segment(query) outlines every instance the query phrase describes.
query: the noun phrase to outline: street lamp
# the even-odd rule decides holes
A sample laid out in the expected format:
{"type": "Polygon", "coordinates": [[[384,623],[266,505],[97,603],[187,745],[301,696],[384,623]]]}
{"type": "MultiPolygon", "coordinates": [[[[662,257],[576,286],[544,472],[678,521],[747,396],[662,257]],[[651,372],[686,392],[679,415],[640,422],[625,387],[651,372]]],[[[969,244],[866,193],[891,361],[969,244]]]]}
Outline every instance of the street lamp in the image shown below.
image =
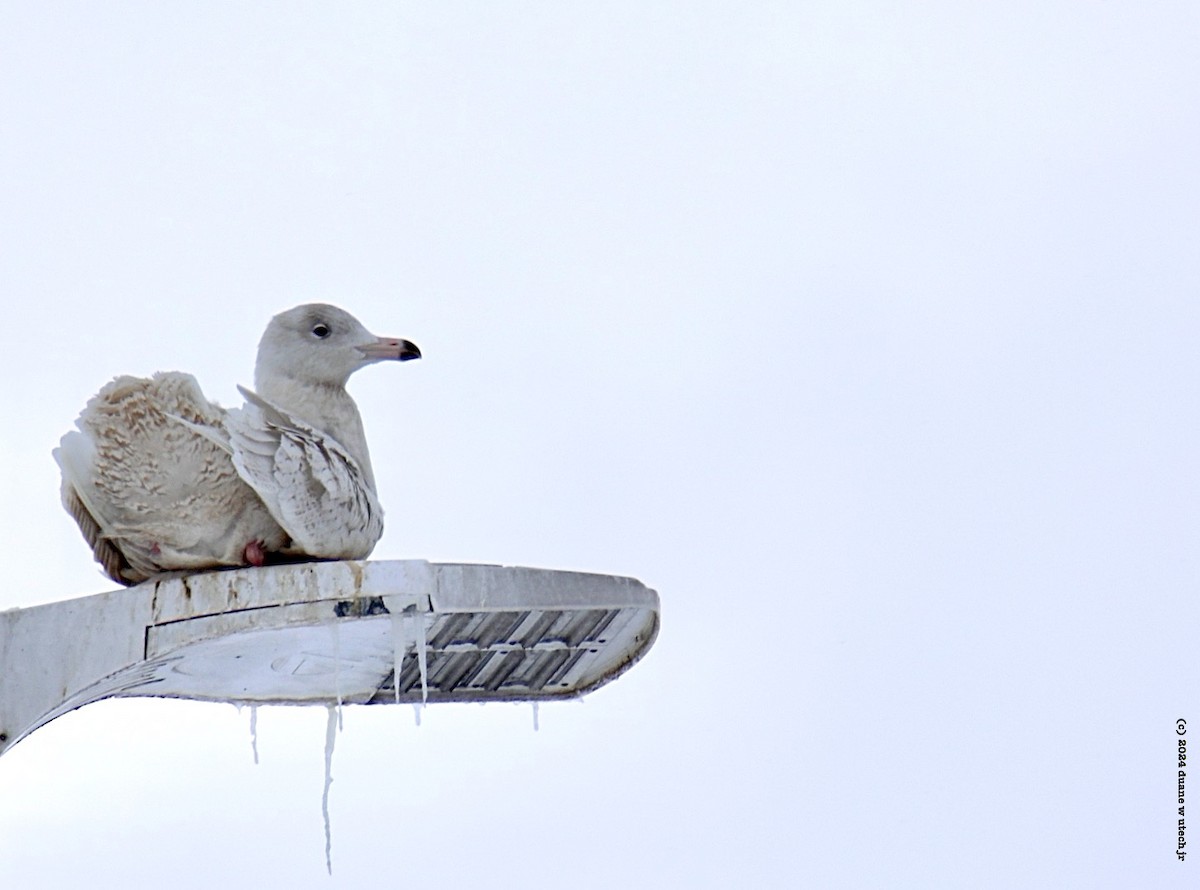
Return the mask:
{"type": "Polygon", "coordinates": [[[536,701],[578,697],[619,676],[650,648],[660,627],[658,594],[632,578],[530,568],[390,560],[321,562],[164,576],[131,588],[0,613],[0,755],[52,718],[107,697],[168,697],[228,702],[236,705],[536,701]]]}

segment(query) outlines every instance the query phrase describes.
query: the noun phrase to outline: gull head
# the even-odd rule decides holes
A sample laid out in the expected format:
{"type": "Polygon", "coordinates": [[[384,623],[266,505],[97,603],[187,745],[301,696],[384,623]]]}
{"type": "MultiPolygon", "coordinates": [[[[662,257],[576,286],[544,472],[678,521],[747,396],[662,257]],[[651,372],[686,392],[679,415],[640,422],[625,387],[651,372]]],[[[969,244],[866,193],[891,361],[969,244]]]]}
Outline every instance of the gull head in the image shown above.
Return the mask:
{"type": "Polygon", "coordinates": [[[377,336],[371,333],[354,317],[340,308],[326,304],[305,304],[276,315],[270,322],[259,344],[255,373],[255,383],[260,392],[274,381],[289,380],[308,385],[344,387],[352,373],[369,364],[386,360],[404,361],[421,357],[421,353],[415,344],[403,339],[377,336]]]}

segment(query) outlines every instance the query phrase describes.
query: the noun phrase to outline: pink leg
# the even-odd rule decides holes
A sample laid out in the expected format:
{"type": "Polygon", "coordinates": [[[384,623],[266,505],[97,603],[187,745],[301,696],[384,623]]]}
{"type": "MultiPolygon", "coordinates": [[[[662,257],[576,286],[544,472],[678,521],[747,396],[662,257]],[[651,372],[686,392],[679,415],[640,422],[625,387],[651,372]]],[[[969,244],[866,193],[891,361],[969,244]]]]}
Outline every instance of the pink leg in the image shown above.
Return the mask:
{"type": "Polygon", "coordinates": [[[247,544],[244,551],[244,558],[246,563],[252,566],[259,567],[265,565],[266,556],[266,552],[264,548],[264,542],[254,540],[247,544]]]}

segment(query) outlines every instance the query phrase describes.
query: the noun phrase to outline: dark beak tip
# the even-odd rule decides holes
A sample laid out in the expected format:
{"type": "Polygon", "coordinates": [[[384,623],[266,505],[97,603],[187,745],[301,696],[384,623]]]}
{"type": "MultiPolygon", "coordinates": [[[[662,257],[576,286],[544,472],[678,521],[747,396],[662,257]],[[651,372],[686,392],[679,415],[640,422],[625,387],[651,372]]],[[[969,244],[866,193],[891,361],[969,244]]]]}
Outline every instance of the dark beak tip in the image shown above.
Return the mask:
{"type": "Polygon", "coordinates": [[[419,348],[414,344],[408,341],[401,342],[401,350],[399,356],[399,361],[408,361],[422,358],[422,354],[419,348]]]}

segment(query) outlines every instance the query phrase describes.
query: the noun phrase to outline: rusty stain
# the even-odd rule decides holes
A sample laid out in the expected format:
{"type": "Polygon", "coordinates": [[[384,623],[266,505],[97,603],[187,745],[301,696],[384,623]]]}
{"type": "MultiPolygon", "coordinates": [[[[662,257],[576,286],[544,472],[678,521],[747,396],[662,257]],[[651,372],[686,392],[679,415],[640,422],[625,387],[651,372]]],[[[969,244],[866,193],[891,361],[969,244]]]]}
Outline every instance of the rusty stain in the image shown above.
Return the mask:
{"type": "Polygon", "coordinates": [[[352,574],[354,582],[354,588],[357,593],[361,592],[363,581],[363,568],[360,562],[356,561],[345,561],[352,574]]]}

